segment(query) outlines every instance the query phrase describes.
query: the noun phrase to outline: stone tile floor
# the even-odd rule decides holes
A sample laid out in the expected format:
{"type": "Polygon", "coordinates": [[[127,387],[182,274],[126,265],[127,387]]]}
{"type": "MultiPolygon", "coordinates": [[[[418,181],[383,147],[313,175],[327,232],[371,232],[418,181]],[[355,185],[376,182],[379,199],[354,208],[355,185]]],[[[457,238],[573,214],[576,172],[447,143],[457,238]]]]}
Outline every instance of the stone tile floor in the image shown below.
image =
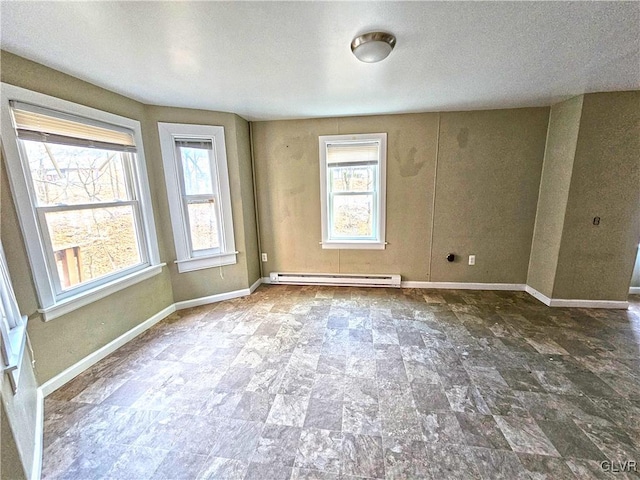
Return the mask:
{"type": "Polygon", "coordinates": [[[640,461],[640,297],[635,296],[628,311],[547,308],[525,293],[278,286],[262,286],[252,296],[177,312],[49,396],[45,401],[44,478],[89,479],[359,479],[539,479],[640,478],[637,473],[610,473],[626,461],[640,461]]]}

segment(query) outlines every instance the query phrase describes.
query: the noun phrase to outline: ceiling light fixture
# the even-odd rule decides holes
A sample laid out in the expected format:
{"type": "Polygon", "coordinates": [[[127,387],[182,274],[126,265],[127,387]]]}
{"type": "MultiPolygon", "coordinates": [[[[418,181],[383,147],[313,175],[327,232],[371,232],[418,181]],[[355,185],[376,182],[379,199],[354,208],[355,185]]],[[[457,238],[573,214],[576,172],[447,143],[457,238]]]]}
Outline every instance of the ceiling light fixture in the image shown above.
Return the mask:
{"type": "Polygon", "coordinates": [[[395,46],[396,42],[395,36],[391,34],[383,32],[370,32],[358,36],[353,39],[351,43],[351,49],[354,55],[361,61],[367,63],[373,63],[378,62],[386,58],[391,52],[395,46]]]}

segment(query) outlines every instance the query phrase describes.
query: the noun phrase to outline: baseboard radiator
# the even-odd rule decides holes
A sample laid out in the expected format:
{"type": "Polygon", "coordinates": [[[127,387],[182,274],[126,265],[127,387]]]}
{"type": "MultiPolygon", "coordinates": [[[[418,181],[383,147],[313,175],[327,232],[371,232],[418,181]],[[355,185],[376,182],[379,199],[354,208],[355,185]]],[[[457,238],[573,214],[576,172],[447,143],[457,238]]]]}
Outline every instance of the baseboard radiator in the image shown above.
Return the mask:
{"type": "Polygon", "coordinates": [[[272,272],[269,276],[269,283],[274,284],[318,285],[343,286],[391,287],[399,288],[401,285],[401,276],[393,274],[346,274],[298,273],[272,272]]]}

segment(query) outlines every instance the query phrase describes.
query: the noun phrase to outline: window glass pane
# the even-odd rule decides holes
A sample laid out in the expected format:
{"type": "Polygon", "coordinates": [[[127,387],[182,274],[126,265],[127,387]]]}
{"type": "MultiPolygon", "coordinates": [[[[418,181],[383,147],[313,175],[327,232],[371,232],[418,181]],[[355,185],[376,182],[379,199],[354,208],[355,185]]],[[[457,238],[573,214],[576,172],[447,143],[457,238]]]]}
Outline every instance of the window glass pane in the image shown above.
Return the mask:
{"type": "Polygon", "coordinates": [[[333,206],[331,214],[331,227],[330,238],[373,238],[373,195],[335,195],[333,198],[333,206]]]}
{"type": "Polygon", "coordinates": [[[12,326],[10,325],[8,317],[5,310],[4,303],[4,298],[3,301],[0,301],[0,318],[6,330],[7,331],[11,330],[12,326]]]}
{"type": "Polygon", "coordinates": [[[210,158],[210,154],[211,150],[201,148],[183,147],[179,147],[182,163],[183,174],[185,190],[186,195],[213,194],[210,158]]]}
{"type": "Polygon", "coordinates": [[[193,250],[203,250],[207,249],[220,248],[219,231],[216,210],[217,207],[213,199],[209,202],[188,203],[188,210],[191,241],[193,250]]]}
{"type": "Polygon", "coordinates": [[[132,205],[114,207],[54,212],[49,212],[45,215],[61,285],[65,289],[141,263],[141,257],[139,252],[132,205]]]}
{"type": "Polygon", "coordinates": [[[33,179],[35,192],[39,206],[81,204],[122,200],[130,200],[126,183],[124,162],[126,153],[90,148],[53,144],[31,141],[23,141],[33,179]]]}
{"type": "Polygon", "coordinates": [[[334,192],[356,192],[373,191],[374,189],[376,166],[354,166],[350,167],[330,167],[329,170],[331,184],[330,189],[334,192]]]}

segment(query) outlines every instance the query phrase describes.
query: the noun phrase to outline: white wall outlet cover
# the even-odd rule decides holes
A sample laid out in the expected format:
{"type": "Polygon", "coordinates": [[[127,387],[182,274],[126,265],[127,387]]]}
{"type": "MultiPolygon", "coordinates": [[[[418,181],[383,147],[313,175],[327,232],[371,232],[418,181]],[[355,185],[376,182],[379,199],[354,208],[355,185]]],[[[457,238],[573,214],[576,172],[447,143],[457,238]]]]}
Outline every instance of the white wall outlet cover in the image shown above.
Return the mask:
{"type": "Polygon", "coordinates": [[[468,264],[471,265],[475,265],[476,256],[474,255],[469,255],[469,259],[468,264]]]}
{"type": "Polygon", "coordinates": [[[261,256],[262,262],[267,262],[268,260],[268,258],[267,253],[262,253],[261,256]]]}

